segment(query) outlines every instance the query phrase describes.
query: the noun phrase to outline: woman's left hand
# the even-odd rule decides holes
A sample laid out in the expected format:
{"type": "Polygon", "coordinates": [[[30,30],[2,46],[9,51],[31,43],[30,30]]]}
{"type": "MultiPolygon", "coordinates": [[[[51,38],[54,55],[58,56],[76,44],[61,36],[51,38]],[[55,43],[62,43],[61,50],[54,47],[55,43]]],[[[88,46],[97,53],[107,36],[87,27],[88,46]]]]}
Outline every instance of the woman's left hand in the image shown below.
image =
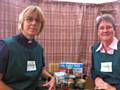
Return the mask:
{"type": "Polygon", "coordinates": [[[106,87],[106,89],[104,90],[116,90],[116,88],[115,87],[111,85],[106,82],[104,82],[104,87],[106,87]]]}
{"type": "Polygon", "coordinates": [[[96,89],[109,90],[116,90],[116,88],[103,80],[102,78],[98,77],[95,79],[95,84],[96,88],[95,86],[96,89]]]}
{"type": "Polygon", "coordinates": [[[55,90],[55,77],[51,77],[50,81],[43,85],[43,86],[48,87],[50,88],[47,90],[55,90]]]}

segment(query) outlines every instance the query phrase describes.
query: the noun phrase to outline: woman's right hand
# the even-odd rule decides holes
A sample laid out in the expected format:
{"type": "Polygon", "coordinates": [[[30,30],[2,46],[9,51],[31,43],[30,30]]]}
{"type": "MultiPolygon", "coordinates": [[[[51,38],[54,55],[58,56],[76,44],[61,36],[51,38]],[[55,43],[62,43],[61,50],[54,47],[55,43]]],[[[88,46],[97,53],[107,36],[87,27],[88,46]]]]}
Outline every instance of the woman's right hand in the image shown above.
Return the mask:
{"type": "Polygon", "coordinates": [[[0,73],[0,90],[14,90],[8,86],[2,81],[3,76],[4,75],[0,73]]]}

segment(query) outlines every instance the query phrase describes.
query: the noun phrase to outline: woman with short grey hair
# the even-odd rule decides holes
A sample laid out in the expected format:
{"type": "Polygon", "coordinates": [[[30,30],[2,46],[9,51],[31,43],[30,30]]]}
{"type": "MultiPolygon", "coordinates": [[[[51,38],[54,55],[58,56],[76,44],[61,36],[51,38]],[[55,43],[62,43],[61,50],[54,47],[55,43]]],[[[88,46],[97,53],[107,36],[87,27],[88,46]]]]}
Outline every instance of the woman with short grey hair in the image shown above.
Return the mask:
{"type": "Polygon", "coordinates": [[[115,21],[112,15],[108,14],[104,14],[96,18],[96,22],[97,34],[99,38],[100,41],[98,42],[94,45],[93,44],[92,51],[92,67],[91,72],[93,80],[94,78],[95,85],[95,89],[100,90],[120,90],[120,68],[119,70],[120,66],[120,41],[116,38],[115,34],[116,28],[115,21]]]}

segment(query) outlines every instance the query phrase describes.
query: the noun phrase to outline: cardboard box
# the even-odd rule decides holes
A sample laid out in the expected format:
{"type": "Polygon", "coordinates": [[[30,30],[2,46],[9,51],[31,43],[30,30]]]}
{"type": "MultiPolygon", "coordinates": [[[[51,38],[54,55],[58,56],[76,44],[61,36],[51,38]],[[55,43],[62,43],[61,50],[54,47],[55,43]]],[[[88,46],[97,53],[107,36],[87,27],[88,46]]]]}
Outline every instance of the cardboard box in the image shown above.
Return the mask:
{"type": "Polygon", "coordinates": [[[60,63],[59,66],[59,71],[63,71],[68,72],[69,69],[70,71],[70,72],[74,73],[72,74],[83,73],[83,63],[60,63]],[[71,70],[72,70],[72,71],[71,72],[71,70]]]}

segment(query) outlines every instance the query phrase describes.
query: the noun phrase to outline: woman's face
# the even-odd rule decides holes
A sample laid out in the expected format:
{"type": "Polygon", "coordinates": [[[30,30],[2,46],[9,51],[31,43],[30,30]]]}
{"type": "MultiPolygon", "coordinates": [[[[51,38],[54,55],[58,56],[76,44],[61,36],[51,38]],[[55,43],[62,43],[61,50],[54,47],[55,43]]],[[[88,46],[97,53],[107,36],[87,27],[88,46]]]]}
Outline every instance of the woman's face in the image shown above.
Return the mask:
{"type": "Polygon", "coordinates": [[[25,18],[23,24],[23,31],[22,31],[25,36],[27,37],[34,38],[34,36],[38,34],[41,26],[41,23],[38,17],[38,16],[37,12],[33,12],[33,13],[29,15],[26,17],[25,18]]]}
{"type": "Polygon", "coordinates": [[[105,21],[101,21],[98,27],[98,36],[100,39],[100,40],[104,42],[105,41],[111,41],[113,39],[114,35],[115,32],[113,27],[111,23],[104,20],[105,21]]]}

